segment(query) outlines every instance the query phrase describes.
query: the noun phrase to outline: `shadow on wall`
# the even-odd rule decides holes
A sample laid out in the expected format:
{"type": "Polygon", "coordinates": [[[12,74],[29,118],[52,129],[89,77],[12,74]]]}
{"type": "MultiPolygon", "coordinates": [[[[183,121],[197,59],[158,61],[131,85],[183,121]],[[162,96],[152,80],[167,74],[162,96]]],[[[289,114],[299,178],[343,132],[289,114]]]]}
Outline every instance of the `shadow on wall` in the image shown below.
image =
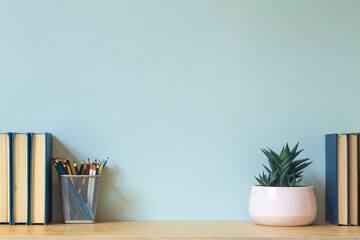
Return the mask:
{"type": "MultiPolygon", "coordinates": [[[[62,221],[63,219],[61,208],[61,200],[59,186],[59,179],[58,174],[55,168],[53,166],[52,169],[52,221],[62,221]]],[[[52,153],[53,157],[55,157],[64,158],[69,157],[70,160],[75,159],[75,158],[56,137],[52,136],[52,153]]]]}
{"type": "MultiPolygon", "coordinates": [[[[122,186],[120,178],[122,177],[119,167],[115,166],[108,167],[103,173],[101,181],[101,188],[99,189],[99,193],[97,207],[96,219],[105,221],[106,220],[127,220],[125,214],[126,216],[126,209],[131,206],[130,202],[126,199],[129,197],[128,195],[125,197],[121,190],[117,187],[116,183],[121,183],[118,185],[122,186]]],[[[135,203],[132,200],[131,203],[135,203]]]]}
{"type": "MultiPolygon", "coordinates": [[[[121,176],[119,167],[112,165],[110,159],[105,168],[102,176],[97,205],[96,220],[127,220],[128,216],[126,209],[131,209],[134,204],[133,197],[131,197],[131,201],[128,200],[131,195],[128,191],[125,191],[127,195],[121,194],[121,188],[122,184],[115,184],[117,183],[121,183],[121,176]]],[[[59,186],[59,178],[56,170],[53,166],[52,175],[52,221],[63,221],[61,206],[61,200],[59,186]]],[[[53,136],[52,141],[52,151],[53,157],[65,158],[69,156],[70,162],[76,161],[78,163],[82,162],[74,156],[57,138],[53,136]]]]}

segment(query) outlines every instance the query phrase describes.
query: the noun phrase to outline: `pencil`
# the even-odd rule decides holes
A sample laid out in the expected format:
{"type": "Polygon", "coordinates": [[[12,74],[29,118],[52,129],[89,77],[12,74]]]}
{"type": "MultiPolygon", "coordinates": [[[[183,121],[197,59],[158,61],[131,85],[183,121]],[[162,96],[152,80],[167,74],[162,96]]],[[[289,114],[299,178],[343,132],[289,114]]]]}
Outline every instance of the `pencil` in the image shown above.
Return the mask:
{"type": "Polygon", "coordinates": [[[86,164],[83,170],[81,175],[86,175],[87,170],[87,166],[86,164]]]}
{"type": "Polygon", "coordinates": [[[53,164],[59,175],[62,175],[59,168],[57,166],[55,162],[53,162],[53,164]]]}
{"type": "Polygon", "coordinates": [[[66,173],[61,164],[57,159],[56,162],[56,163],[61,173],[61,175],[66,175],[66,173]]]}
{"type": "Polygon", "coordinates": [[[69,176],[69,172],[65,163],[63,163],[63,168],[67,176],[68,174],[69,176]]]}
{"type": "Polygon", "coordinates": [[[64,157],[62,160],[60,159],[62,167],[63,167],[65,172],[67,173],[65,174],[70,174],[68,172],[66,160],[64,157]]]}
{"type": "Polygon", "coordinates": [[[105,157],[104,159],[105,163],[104,161],[99,170],[99,174],[100,176],[104,167],[105,167],[108,160],[108,157],[105,157]]]}
{"type": "MultiPolygon", "coordinates": [[[[88,201],[90,204],[91,207],[93,203],[93,198],[94,178],[90,177],[92,178],[89,178],[88,191],[88,201]]],[[[94,169],[95,165],[93,164],[92,163],[91,168],[89,174],[90,175],[95,175],[96,170],[94,169]]]]}
{"type": "Polygon", "coordinates": [[[76,175],[79,175],[79,171],[76,163],[74,160],[74,167],[76,175]]]}
{"type": "Polygon", "coordinates": [[[103,164],[102,164],[99,169],[99,176],[101,173],[103,168],[103,164]]]}
{"type": "Polygon", "coordinates": [[[69,172],[72,176],[73,174],[73,173],[70,162],[68,156],[65,161],[69,168],[69,172]]]}
{"type": "MultiPolygon", "coordinates": [[[[71,169],[69,165],[67,165],[68,173],[68,175],[73,175],[71,171],[71,169]]],[[[73,178],[70,178],[71,181],[74,186],[75,186],[75,184],[73,178]]]]}
{"type": "Polygon", "coordinates": [[[86,164],[87,171],[86,171],[85,175],[89,175],[90,171],[90,161],[89,158],[86,164]]]}
{"type": "Polygon", "coordinates": [[[84,165],[85,164],[83,160],[82,162],[79,170],[79,175],[81,175],[83,171],[84,165]]]}
{"type": "MultiPolygon", "coordinates": [[[[81,167],[80,169],[84,167],[83,171],[82,171],[81,175],[88,175],[88,174],[90,170],[90,168],[89,170],[90,166],[89,162],[90,164],[89,158],[87,162],[86,165],[84,161],[82,161],[81,167]]],[[[82,183],[83,188],[84,187],[86,179],[84,176],[82,183]]],[[[78,190],[78,194],[80,194],[81,190],[81,186],[78,190]]]]}
{"type": "Polygon", "coordinates": [[[69,165],[67,165],[68,175],[72,175],[71,169],[69,165]]]}

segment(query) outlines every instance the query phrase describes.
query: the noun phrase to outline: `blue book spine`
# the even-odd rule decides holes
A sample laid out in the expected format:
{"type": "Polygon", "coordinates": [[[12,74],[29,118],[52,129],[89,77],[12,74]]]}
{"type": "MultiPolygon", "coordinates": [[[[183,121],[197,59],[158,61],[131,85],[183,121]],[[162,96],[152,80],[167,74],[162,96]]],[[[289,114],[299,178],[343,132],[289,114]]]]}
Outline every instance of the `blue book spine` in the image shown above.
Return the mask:
{"type": "Polygon", "coordinates": [[[31,218],[31,203],[32,195],[31,197],[32,190],[31,192],[32,180],[31,182],[32,178],[32,133],[27,133],[27,138],[28,142],[27,146],[28,162],[28,184],[27,188],[28,194],[27,193],[28,198],[27,203],[27,225],[32,225],[31,218]]]}
{"type": "Polygon", "coordinates": [[[358,144],[357,148],[358,154],[358,170],[357,168],[358,174],[357,172],[358,178],[358,216],[357,223],[358,227],[360,223],[359,218],[360,220],[360,210],[359,206],[360,198],[359,199],[360,193],[360,179],[359,175],[360,171],[359,172],[360,166],[360,154],[359,150],[360,150],[359,134],[357,134],[357,140],[358,144]]]}
{"type": "Polygon", "coordinates": [[[45,225],[51,221],[52,217],[52,134],[48,133],[45,133],[45,143],[46,145],[45,150],[45,154],[46,160],[45,158],[46,163],[45,178],[46,179],[45,186],[46,191],[45,192],[45,218],[44,225],[45,225]]]}
{"type": "Polygon", "coordinates": [[[349,138],[349,134],[345,135],[347,136],[347,207],[348,205],[347,212],[347,226],[351,226],[350,217],[350,179],[349,162],[349,157],[350,159],[349,152],[349,142],[350,142],[349,138]]]}
{"type": "Polygon", "coordinates": [[[326,178],[325,201],[325,220],[328,222],[338,226],[338,180],[337,175],[338,177],[337,170],[337,134],[325,134],[325,147],[326,169],[326,178]]]}
{"type": "Polygon", "coordinates": [[[9,185],[10,189],[9,200],[9,206],[10,218],[9,225],[14,225],[14,213],[13,196],[14,192],[13,187],[13,133],[8,133],[9,141],[9,185]]]}

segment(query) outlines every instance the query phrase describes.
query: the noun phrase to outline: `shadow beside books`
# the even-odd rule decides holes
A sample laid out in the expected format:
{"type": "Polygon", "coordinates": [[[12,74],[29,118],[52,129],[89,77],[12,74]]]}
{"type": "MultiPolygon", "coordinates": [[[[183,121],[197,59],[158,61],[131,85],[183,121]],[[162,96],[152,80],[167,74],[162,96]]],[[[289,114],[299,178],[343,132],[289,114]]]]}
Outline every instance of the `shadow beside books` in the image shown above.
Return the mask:
{"type": "MultiPolygon", "coordinates": [[[[53,221],[62,221],[61,202],[60,192],[59,187],[59,180],[58,173],[55,168],[52,167],[52,197],[53,201],[52,207],[53,221]]],[[[75,159],[74,155],[54,136],[53,135],[52,144],[52,150],[53,156],[66,157],[70,157],[71,159],[75,159]]]]}

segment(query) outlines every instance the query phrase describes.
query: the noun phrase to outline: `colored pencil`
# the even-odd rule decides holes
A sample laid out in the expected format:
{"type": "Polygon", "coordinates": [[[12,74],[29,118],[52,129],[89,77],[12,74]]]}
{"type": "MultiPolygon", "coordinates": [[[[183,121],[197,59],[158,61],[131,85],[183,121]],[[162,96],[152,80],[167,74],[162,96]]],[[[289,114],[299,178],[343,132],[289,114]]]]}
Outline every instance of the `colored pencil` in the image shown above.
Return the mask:
{"type": "Polygon", "coordinates": [[[101,175],[102,171],[106,165],[107,161],[108,161],[108,157],[105,157],[103,162],[99,170],[99,175],[101,175]]]}
{"type": "Polygon", "coordinates": [[[74,175],[74,171],[73,173],[71,166],[69,159],[70,158],[66,158],[65,163],[66,161],[66,163],[69,168],[69,173],[72,175],[74,175]]]}
{"type": "Polygon", "coordinates": [[[76,175],[79,175],[79,170],[75,161],[74,162],[74,167],[76,175]]]}
{"type": "Polygon", "coordinates": [[[66,173],[61,164],[60,161],[57,160],[56,163],[61,173],[61,175],[65,175],[66,173]]]}
{"type": "Polygon", "coordinates": [[[90,161],[89,158],[86,164],[87,171],[86,171],[85,175],[89,175],[90,171],[90,161]]]}
{"type": "Polygon", "coordinates": [[[53,164],[59,175],[62,175],[60,170],[54,161],[53,164]]]}
{"type": "Polygon", "coordinates": [[[67,167],[65,163],[62,163],[63,168],[67,176],[68,174],[69,176],[69,173],[67,167]]]}
{"type": "Polygon", "coordinates": [[[83,170],[85,162],[84,164],[84,161],[82,161],[79,171],[79,175],[82,175],[83,170]]]}

